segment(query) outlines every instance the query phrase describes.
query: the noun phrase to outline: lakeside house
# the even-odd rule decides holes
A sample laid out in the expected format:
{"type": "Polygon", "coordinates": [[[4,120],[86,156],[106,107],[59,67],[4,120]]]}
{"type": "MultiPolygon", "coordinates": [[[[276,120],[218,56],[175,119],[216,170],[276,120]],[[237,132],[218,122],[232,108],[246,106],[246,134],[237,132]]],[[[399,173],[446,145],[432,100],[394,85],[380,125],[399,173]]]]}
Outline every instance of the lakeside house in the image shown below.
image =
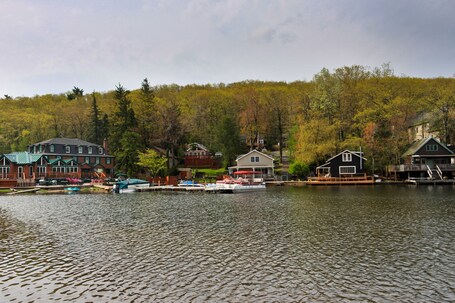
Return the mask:
{"type": "Polygon", "coordinates": [[[4,181],[16,181],[20,183],[26,180],[30,183],[39,178],[90,178],[111,177],[114,173],[114,157],[108,154],[106,145],[103,146],[77,139],[69,138],[54,138],[48,140],[36,143],[29,146],[27,151],[20,152],[16,152],[0,155],[0,179],[4,181]]]}
{"type": "Polygon", "coordinates": [[[365,166],[367,159],[363,157],[363,153],[355,151],[346,150],[330,158],[323,165],[316,167],[316,177],[309,177],[306,183],[308,185],[367,185],[374,184],[374,180],[373,176],[367,176],[365,166]]]}
{"type": "Polygon", "coordinates": [[[221,157],[214,156],[204,145],[197,143],[192,143],[187,145],[188,146],[184,154],[184,166],[188,168],[211,168],[216,169],[221,167],[221,157]]]}
{"type": "Polygon", "coordinates": [[[323,165],[316,167],[316,175],[319,177],[329,177],[334,178],[349,177],[364,176],[366,172],[364,163],[367,159],[363,157],[363,153],[355,151],[346,150],[328,159],[323,165]]]}
{"type": "Polygon", "coordinates": [[[256,150],[253,150],[236,158],[236,166],[228,167],[229,173],[231,175],[237,171],[248,171],[261,172],[265,178],[270,178],[268,179],[274,178],[274,158],[270,156],[256,150]]]}
{"type": "Polygon", "coordinates": [[[396,179],[430,179],[434,180],[453,179],[455,170],[455,154],[444,144],[435,138],[429,137],[415,141],[402,156],[403,164],[399,165],[393,165],[388,167],[389,172],[395,175],[396,179]]]}
{"type": "Polygon", "coordinates": [[[432,137],[439,139],[439,134],[440,134],[439,130],[433,127],[430,122],[431,120],[431,114],[423,112],[419,114],[412,120],[410,125],[408,128],[408,132],[409,142],[413,142],[432,137]]]}

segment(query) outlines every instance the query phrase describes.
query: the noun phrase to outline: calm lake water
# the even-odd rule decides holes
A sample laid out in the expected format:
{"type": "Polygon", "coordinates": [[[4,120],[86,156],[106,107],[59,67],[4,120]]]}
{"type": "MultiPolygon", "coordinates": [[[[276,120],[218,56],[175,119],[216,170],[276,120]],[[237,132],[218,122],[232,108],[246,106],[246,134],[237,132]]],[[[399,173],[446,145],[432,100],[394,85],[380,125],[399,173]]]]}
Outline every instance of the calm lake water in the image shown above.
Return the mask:
{"type": "Polygon", "coordinates": [[[0,196],[0,302],[293,302],[455,302],[455,186],[377,186],[376,187],[272,188],[264,192],[239,194],[196,194],[144,193],[116,195],[92,194],[0,196]]]}

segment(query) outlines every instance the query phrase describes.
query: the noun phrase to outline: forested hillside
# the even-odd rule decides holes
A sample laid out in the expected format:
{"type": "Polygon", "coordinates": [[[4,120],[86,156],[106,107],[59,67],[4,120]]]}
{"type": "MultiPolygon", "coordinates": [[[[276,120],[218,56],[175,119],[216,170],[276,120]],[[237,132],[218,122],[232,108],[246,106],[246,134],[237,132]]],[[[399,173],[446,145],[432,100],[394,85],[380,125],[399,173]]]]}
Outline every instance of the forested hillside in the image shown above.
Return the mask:
{"type": "Polygon", "coordinates": [[[388,64],[379,68],[371,69],[360,66],[342,67],[331,72],[325,68],[310,81],[298,81],[290,83],[278,82],[247,81],[230,84],[177,86],[171,85],[152,87],[146,79],[138,85],[139,89],[126,88],[119,84],[108,92],[85,92],[77,86],[65,94],[28,97],[14,97],[6,96],[0,100],[0,153],[25,150],[27,145],[54,137],[74,137],[101,144],[107,138],[111,151],[117,158],[120,168],[133,167],[139,151],[154,146],[162,147],[172,154],[181,155],[185,143],[200,142],[213,151],[222,151],[226,164],[247,148],[240,140],[241,135],[248,142],[255,142],[258,136],[264,137],[267,150],[278,150],[283,148],[289,151],[292,161],[299,161],[311,165],[320,164],[329,156],[345,149],[357,150],[361,147],[368,159],[374,159],[376,171],[380,171],[388,164],[397,164],[402,153],[409,144],[408,127],[419,121],[419,117],[428,119],[433,129],[438,130],[442,141],[449,144],[455,141],[455,78],[422,79],[394,75],[388,64]]]}

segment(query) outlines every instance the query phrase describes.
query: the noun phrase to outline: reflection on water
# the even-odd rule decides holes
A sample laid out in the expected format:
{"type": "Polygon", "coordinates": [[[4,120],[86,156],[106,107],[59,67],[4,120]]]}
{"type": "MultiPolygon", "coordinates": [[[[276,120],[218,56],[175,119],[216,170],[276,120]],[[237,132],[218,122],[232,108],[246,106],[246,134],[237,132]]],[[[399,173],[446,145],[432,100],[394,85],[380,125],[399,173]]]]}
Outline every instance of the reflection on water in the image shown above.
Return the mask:
{"type": "Polygon", "coordinates": [[[225,195],[144,193],[140,194],[118,195],[1,196],[0,203],[0,302],[152,302],[453,302],[455,298],[455,202],[453,187],[380,187],[321,188],[277,188],[258,193],[225,195]]]}

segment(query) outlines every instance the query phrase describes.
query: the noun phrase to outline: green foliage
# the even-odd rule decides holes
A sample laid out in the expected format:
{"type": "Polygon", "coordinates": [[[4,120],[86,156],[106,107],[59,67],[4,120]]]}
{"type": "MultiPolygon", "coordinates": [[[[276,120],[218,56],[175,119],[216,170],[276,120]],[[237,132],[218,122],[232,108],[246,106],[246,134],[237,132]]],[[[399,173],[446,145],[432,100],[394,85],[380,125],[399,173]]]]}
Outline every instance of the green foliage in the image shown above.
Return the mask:
{"type": "Polygon", "coordinates": [[[240,139],[240,131],[238,126],[233,118],[225,115],[222,119],[216,130],[217,140],[218,140],[217,145],[219,148],[223,155],[223,167],[227,168],[235,159],[237,155],[241,152],[240,139]]]}
{"type": "Polygon", "coordinates": [[[98,144],[102,144],[104,139],[107,139],[108,135],[108,117],[105,113],[101,119],[101,113],[98,108],[96,96],[95,91],[92,94],[92,107],[90,115],[90,120],[88,136],[88,141],[98,144]]]}
{"type": "Polygon", "coordinates": [[[310,172],[309,166],[301,162],[293,162],[289,167],[289,173],[293,175],[295,175],[299,178],[303,178],[307,176],[310,172]]]}
{"type": "Polygon", "coordinates": [[[138,166],[146,168],[151,174],[155,178],[160,172],[165,170],[167,166],[167,159],[163,157],[160,156],[155,150],[151,149],[147,149],[145,152],[141,152],[138,156],[139,160],[137,163],[138,166]]]}
{"type": "Polygon", "coordinates": [[[83,90],[75,86],[69,94],[11,98],[6,96],[0,100],[2,107],[0,114],[0,152],[4,153],[26,149],[27,145],[55,137],[75,137],[98,143],[108,137],[110,150],[117,158],[118,166],[133,173],[137,170],[136,162],[139,152],[151,147],[159,147],[167,151],[168,157],[181,161],[183,144],[194,142],[202,143],[212,151],[223,153],[223,164],[228,167],[239,154],[258,146],[257,138],[265,138],[266,149],[282,152],[287,147],[291,160],[311,165],[323,163],[327,158],[347,148],[357,150],[361,146],[369,162],[374,160],[374,171],[385,170],[386,165],[398,163],[403,152],[411,142],[408,127],[424,121],[431,123],[431,130],[439,133],[442,140],[449,145],[455,143],[455,78],[424,79],[396,76],[388,63],[380,67],[371,69],[357,65],[338,68],[332,71],[323,68],[311,81],[297,81],[292,83],[276,82],[248,81],[229,84],[179,86],[175,85],[152,86],[146,78],[142,82],[140,88],[129,92],[120,83],[113,91],[85,96],[83,90]]]}
{"type": "Polygon", "coordinates": [[[121,135],[119,142],[118,149],[114,151],[114,155],[116,158],[116,168],[121,171],[125,172],[129,176],[133,176],[137,173],[138,169],[137,163],[139,154],[139,147],[140,137],[137,133],[130,131],[126,131],[121,135]]]}
{"type": "Polygon", "coordinates": [[[221,175],[226,173],[226,169],[222,168],[218,169],[198,169],[195,171],[203,173],[207,176],[216,176],[221,175]]]}

